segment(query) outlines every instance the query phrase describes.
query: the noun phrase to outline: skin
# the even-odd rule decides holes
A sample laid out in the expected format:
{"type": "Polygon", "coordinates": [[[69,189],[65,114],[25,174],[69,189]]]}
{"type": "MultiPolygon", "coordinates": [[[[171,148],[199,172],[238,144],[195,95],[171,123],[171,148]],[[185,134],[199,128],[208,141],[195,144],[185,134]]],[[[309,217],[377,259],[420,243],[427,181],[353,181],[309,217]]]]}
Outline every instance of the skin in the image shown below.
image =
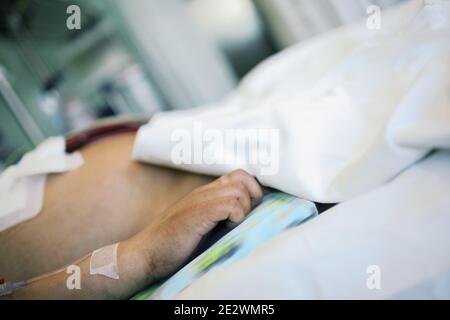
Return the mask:
{"type": "Polygon", "coordinates": [[[17,281],[31,278],[71,264],[77,264],[81,270],[81,290],[68,290],[66,286],[68,275],[64,270],[38,280],[16,291],[10,298],[127,298],[152,282],[173,272],[188,258],[200,241],[219,221],[228,220],[240,223],[263,194],[262,188],[252,176],[241,170],[236,171],[217,179],[154,166],[139,164],[130,159],[134,135],[129,134],[114,137],[85,147],[82,151],[86,164],[75,171],[59,175],[50,176],[46,186],[43,210],[37,217],[0,233],[0,256],[9,258],[0,260],[0,275],[9,281],[17,281]],[[89,276],[89,253],[96,249],[120,241],[118,251],[119,281],[99,275],[89,276]]]}

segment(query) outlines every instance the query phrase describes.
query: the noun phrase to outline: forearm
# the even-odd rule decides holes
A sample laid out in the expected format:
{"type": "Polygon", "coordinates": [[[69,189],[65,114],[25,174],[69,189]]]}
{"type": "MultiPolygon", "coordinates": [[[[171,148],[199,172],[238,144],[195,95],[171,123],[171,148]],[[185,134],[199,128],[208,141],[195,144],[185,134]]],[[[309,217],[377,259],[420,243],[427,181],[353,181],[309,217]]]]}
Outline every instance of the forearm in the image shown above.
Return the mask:
{"type": "MultiPolygon", "coordinates": [[[[70,275],[64,270],[30,283],[14,292],[11,298],[62,299],[116,299],[127,298],[153,281],[169,274],[177,270],[193,252],[202,238],[216,226],[219,221],[229,220],[235,222],[241,222],[250,211],[253,204],[261,200],[263,196],[263,191],[257,180],[242,170],[236,170],[222,177],[207,185],[196,189],[164,211],[164,218],[149,225],[130,239],[121,243],[117,250],[117,259],[119,278],[114,279],[99,275],[90,275],[90,256],[75,263],[79,268],[81,289],[71,288],[69,279],[70,275]]],[[[105,268],[112,265],[108,261],[115,262],[116,258],[110,259],[111,254],[114,258],[116,250],[112,253],[106,249],[115,250],[115,246],[110,246],[99,253],[99,258],[94,265],[105,268]]],[[[117,267],[110,270],[113,277],[117,275],[117,267]]]]}
{"type": "Polygon", "coordinates": [[[72,274],[66,272],[67,268],[56,273],[32,282],[18,289],[11,295],[6,297],[14,299],[123,299],[132,296],[134,293],[143,288],[153,280],[149,268],[147,257],[143,255],[143,251],[135,237],[121,243],[117,249],[117,259],[119,274],[119,279],[114,279],[101,275],[90,275],[90,264],[91,254],[73,264],[80,268],[80,289],[74,288],[71,290],[67,283],[72,274]]]}

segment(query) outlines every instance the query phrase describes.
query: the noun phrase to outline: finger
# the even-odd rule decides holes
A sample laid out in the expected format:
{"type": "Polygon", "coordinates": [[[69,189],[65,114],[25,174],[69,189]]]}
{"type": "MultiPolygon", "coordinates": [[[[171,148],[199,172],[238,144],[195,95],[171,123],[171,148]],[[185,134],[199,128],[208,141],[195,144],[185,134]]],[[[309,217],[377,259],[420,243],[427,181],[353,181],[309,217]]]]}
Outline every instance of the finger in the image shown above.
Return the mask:
{"type": "Polygon", "coordinates": [[[245,214],[247,214],[251,211],[252,207],[252,201],[251,196],[248,189],[241,183],[236,183],[238,184],[233,184],[232,187],[235,191],[237,195],[235,195],[240,202],[245,214]]]}
{"type": "Polygon", "coordinates": [[[248,211],[245,211],[241,204],[239,200],[233,197],[228,200],[228,211],[229,209],[228,219],[233,222],[236,223],[242,222],[245,218],[248,211]]]}
{"type": "Polygon", "coordinates": [[[255,178],[245,171],[241,169],[238,169],[220,178],[225,182],[240,182],[244,184],[249,192],[252,199],[258,201],[263,197],[263,191],[260,185],[255,178]]]}
{"type": "Polygon", "coordinates": [[[206,188],[196,189],[192,192],[198,200],[203,201],[208,201],[225,197],[230,196],[234,196],[239,197],[246,196],[250,198],[249,192],[244,184],[239,182],[238,183],[230,182],[232,183],[227,183],[213,184],[206,188]]]}
{"type": "Polygon", "coordinates": [[[239,200],[235,197],[225,197],[227,198],[218,199],[211,201],[204,210],[200,210],[207,215],[205,218],[215,223],[226,220],[230,220],[234,222],[238,222],[242,221],[245,217],[246,213],[239,200]]]}
{"type": "Polygon", "coordinates": [[[250,211],[252,206],[251,197],[249,192],[246,186],[243,183],[239,182],[237,183],[233,183],[222,185],[217,186],[213,188],[207,189],[197,195],[203,201],[211,201],[217,199],[223,198],[234,197],[239,200],[243,208],[246,212],[250,211]]]}

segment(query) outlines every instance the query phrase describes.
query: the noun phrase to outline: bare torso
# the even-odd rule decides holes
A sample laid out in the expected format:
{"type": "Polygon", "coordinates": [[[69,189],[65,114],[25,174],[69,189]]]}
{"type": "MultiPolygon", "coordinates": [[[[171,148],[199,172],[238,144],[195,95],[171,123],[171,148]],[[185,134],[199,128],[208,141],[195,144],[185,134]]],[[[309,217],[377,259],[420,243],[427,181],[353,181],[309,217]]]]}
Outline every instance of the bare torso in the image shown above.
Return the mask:
{"type": "Polygon", "coordinates": [[[97,248],[126,239],[159,217],[167,207],[195,188],[210,182],[213,178],[135,162],[130,158],[135,134],[124,134],[105,139],[84,147],[81,151],[86,163],[76,171],[48,176],[45,192],[43,209],[36,217],[0,233],[0,278],[14,281],[27,279],[59,268],[67,264],[97,248]]]}

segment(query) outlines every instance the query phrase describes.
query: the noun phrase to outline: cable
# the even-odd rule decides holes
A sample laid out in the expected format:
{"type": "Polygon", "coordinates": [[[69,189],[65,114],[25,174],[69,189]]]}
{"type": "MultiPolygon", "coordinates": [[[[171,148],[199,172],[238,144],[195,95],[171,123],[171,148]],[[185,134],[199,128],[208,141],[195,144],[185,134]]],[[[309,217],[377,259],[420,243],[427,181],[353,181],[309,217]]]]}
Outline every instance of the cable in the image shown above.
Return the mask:
{"type": "MultiPolygon", "coordinates": [[[[16,290],[23,287],[40,280],[44,279],[62,272],[67,269],[67,266],[64,267],[59,269],[30,279],[29,280],[14,282],[6,282],[2,279],[0,279],[0,297],[13,294],[15,290],[16,290]]],[[[91,255],[91,253],[89,253],[75,261],[73,264],[78,264],[85,260],[85,259],[91,255]]]]}

